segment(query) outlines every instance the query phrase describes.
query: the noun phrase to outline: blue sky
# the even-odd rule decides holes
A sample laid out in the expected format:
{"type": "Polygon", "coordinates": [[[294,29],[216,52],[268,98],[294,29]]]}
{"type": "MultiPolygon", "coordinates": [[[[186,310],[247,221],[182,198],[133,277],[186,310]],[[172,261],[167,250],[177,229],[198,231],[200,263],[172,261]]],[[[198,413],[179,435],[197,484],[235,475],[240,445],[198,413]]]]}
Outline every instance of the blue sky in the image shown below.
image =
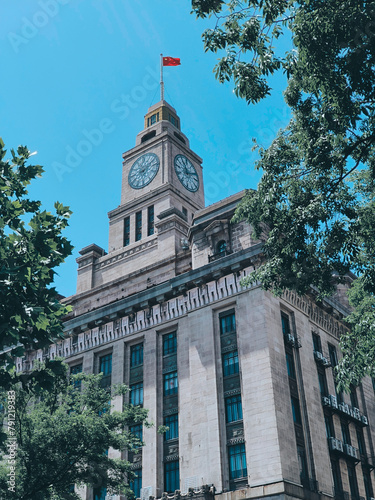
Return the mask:
{"type": "Polygon", "coordinates": [[[143,128],[143,118],[149,106],[160,100],[159,80],[160,54],[181,58],[181,67],[164,68],[165,99],[175,107],[180,118],[182,131],[189,137],[191,147],[203,160],[206,201],[207,205],[245,188],[255,188],[261,174],[253,169],[257,154],[251,152],[253,136],[266,147],[280,128],[286,125],[289,115],[282,97],[285,80],[280,74],[274,80],[275,92],[265,101],[253,107],[235,97],[230,84],[220,85],[211,73],[219,55],[204,52],[201,37],[202,31],[213,24],[213,20],[197,20],[191,13],[191,0],[43,0],[38,1],[18,0],[3,6],[0,27],[2,77],[0,99],[0,134],[8,150],[22,144],[39,153],[31,159],[45,167],[43,179],[35,181],[30,188],[31,197],[41,200],[45,209],[52,210],[55,200],[69,205],[73,213],[66,235],[74,245],[74,254],[58,270],[56,285],[59,292],[67,296],[76,292],[76,258],[80,249],[92,242],[108,249],[108,212],[120,204],[122,153],[135,145],[136,134],[143,128]],[[88,139],[90,148],[81,147],[88,139]]]}

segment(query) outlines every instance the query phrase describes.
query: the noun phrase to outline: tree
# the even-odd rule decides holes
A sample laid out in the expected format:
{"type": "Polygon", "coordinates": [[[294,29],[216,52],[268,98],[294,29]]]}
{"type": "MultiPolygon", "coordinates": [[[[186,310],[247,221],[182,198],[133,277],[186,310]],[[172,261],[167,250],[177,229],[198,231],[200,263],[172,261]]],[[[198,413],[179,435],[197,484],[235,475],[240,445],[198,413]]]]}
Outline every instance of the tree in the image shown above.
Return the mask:
{"type": "MultiPolygon", "coordinates": [[[[71,213],[68,208],[57,202],[55,205],[56,215],[41,209],[41,201],[29,200],[27,188],[32,180],[41,175],[43,168],[39,165],[26,165],[31,152],[25,147],[19,147],[17,151],[11,150],[11,160],[5,160],[6,151],[3,142],[0,138],[0,319],[0,368],[12,368],[14,356],[21,356],[26,347],[37,349],[50,344],[53,340],[62,335],[62,318],[70,310],[59,302],[59,295],[52,285],[55,273],[54,269],[70,255],[73,248],[70,243],[61,233],[67,225],[71,213]]],[[[1,369],[0,374],[2,380],[6,379],[8,375],[1,369]]]]}
{"type": "Polygon", "coordinates": [[[256,192],[248,192],[237,212],[236,219],[245,218],[251,222],[258,237],[265,227],[269,234],[264,246],[266,261],[248,280],[261,280],[264,288],[280,293],[287,287],[303,294],[315,287],[318,300],[332,293],[337,283],[345,281],[347,273],[352,270],[359,277],[348,296],[354,311],[347,319],[352,331],[342,338],[343,359],[340,364],[338,377],[343,388],[356,383],[365,375],[375,376],[375,204],[374,193],[375,171],[375,2],[363,0],[252,0],[246,1],[192,0],[193,11],[200,17],[216,16],[216,25],[203,33],[205,51],[227,51],[215,68],[216,76],[220,82],[233,79],[236,95],[253,104],[264,98],[272,91],[269,76],[282,70],[287,76],[285,99],[293,114],[289,125],[279,133],[268,149],[259,148],[260,159],[256,167],[263,169],[263,175],[256,192]],[[291,39],[291,49],[283,51],[280,42],[283,36],[291,39]]]}
{"type": "MultiPolygon", "coordinates": [[[[127,482],[135,476],[130,467],[130,463],[124,460],[111,458],[108,453],[109,448],[120,451],[127,450],[135,450],[143,444],[135,435],[124,429],[130,424],[140,424],[150,426],[147,420],[147,410],[130,404],[124,406],[123,412],[111,411],[110,397],[127,393],[127,386],[121,385],[112,388],[112,395],[102,387],[100,375],[77,374],[67,378],[67,365],[57,360],[52,360],[28,374],[14,375],[12,383],[6,388],[15,391],[16,420],[14,429],[17,444],[16,461],[16,481],[15,492],[9,491],[6,479],[7,470],[3,467],[0,471],[0,497],[19,500],[80,499],[72,490],[73,484],[107,488],[107,492],[132,494],[127,482]]],[[[4,444],[2,451],[3,459],[8,450],[4,444]]],[[[5,400],[8,393],[4,393],[5,400]]]]}

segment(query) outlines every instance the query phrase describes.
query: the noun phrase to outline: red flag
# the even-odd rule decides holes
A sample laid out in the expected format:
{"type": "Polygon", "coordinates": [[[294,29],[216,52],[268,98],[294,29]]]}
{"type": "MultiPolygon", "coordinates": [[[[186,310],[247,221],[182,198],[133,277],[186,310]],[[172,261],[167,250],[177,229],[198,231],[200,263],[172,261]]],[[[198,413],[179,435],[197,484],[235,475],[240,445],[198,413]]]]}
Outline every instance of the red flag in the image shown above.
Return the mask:
{"type": "Polygon", "coordinates": [[[164,57],[163,58],[163,66],[177,66],[181,64],[180,62],[180,58],[164,57]]]}

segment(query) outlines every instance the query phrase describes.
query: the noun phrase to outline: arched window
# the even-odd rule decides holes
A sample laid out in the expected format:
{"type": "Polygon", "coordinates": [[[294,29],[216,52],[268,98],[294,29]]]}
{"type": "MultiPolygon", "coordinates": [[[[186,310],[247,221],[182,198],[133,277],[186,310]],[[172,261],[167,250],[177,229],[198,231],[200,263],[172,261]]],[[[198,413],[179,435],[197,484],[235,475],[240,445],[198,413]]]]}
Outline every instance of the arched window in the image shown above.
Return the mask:
{"type": "Polygon", "coordinates": [[[216,253],[222,256],[225,256],[226,252],[226,241],[224,240],[220,240],[222,241],[219,241],[216,247],[216,253]]]}

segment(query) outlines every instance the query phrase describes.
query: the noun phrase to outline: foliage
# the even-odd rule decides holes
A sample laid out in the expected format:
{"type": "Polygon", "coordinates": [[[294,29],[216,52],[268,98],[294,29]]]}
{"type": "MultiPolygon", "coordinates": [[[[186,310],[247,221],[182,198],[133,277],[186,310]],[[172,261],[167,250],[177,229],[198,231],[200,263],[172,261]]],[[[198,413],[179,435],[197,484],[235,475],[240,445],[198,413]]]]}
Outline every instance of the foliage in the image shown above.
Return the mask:
{"type": "MultiPolygon", "coordinates": [[[[96,487],[106,487],[108,492],[132,494],[126,482],[134,478],[128,461],[111,458],[107,452],[109,448],[121,451],[126,449],[134,450],[144,443],[124,428],[131,423],[150,425],[147,421],[147,411],[139,406],[125,405],[122,413],[111,411],[110,397],[127,393],[127,386],[121,385],[113,388],[112,396],[101,385],[101,375],[89,375],[81,373],[67,378],[67,366],[56,359],[30,373],[18,376],[14,375],[11,387],[16,393],[16,439],[17,443],[16,490],[14,497],[6,490],[0,490],[0,498],[14,498],[18,500],[79,499],[78,495],[70,491],[72,484],[82,485],[86,484],[96,487]],[[46,371],[51,379],[46,383],[46,371]]],[[[4,468],[0,472],[0,488],[4,488],[4,468]]]]}
{"type": "MultiPolygon", "coordinates": [[[[72,247],[68,240],[60,234],[68,223],[71,211],[60,203],[55,203],[56,215],[41,209],[41,202],[29,199],[27,187],[33,179],[40,176],[44,169],[39,165],[26,165],[31,152],[25,147],[19,147],[17,151],[11,150],[11,160],[5,160],[6,151],[3,142],[0,138],[0,319],[0,367],[6,364],[9,370],[13,363],[14,356],[23,354],[25,346],[37,349],[48,345],[62,333],[61,318],[68,313],[68,308],[60,304],[57,292],[51,285],[55,274],[54,268],[63,262],[65,258],[71,254],[72,247]]],[[[7,376],[3,372],[2,379],[7,376]]]]}
{"type": "Polygon", "coordinates": [[[280,70],[287,75],[285,99],[292,112],[292,118],[288,126],[280,132],[267,150],[259,148],[260,159],[256,167],[263,169],[263,176],[256,192],[248,192],[237,213],[237,220],[244,217],[251,222],[258,237],[267,228],[268,237],[264,247],[267,260],[248,280],[261,280],[264,287],[279,293],[286,288],[294,289],[301,294],[309,291],[312,284],[316,287],[319,299],[333,292],[336,283],[342,282],[349,271],[356,273],[359,279],[349,297],[355,312],[346,319],[353,329],[342,341],[344,358],[340,366],[340,381],[347,389],[351,383],[357,384],[365,374],[375,375],[374,299],[375,287],[375,218],[374,193],[375,171],[375,2],[363,0],[287,0],[211,1],[192,0],[193,11],[200,17],[216,16],[216,26],[203,34],[205,50],[226,51],[214,70],[219,81],[234,79],[236,95],[254,104],[271,92],[270,75],[280,70]],[[292,41],[291,50],[282,51],[282,36],[292,41]]]}

